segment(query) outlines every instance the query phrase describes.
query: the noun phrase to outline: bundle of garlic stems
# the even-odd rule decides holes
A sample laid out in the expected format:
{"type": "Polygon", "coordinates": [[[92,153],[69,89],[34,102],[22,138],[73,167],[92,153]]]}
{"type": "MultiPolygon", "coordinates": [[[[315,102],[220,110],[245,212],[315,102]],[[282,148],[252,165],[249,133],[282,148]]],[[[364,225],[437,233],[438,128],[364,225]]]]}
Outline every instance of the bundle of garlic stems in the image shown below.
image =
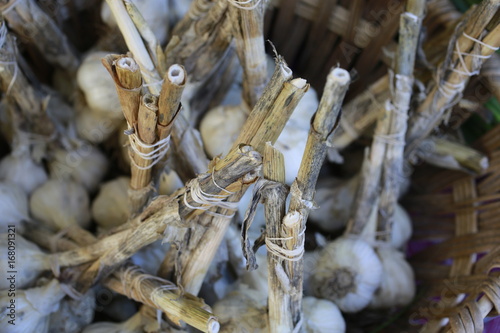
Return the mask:
{"type": "MultiPolygon", "coordinates": [[[[176,316],[188,324],[204,332],[218,332],[218,322],[209,311],[209,307],[202,300],[189,293],[180,293],[180,289],[172,283],[166,280],[146,274],[137,266],[127,263],[117,270],[109,277],[103,280],[103,284],[110,289],[151,307],[159,309],[167,315],[176,316]]],[[[77,244],[64,238],[59,237],[40,227],[34,227],[26,232],[26,236],[34,240],[44,247],[53,251],[70,251],[77,248],[77,244]]],[[[51,268],[57,271],[61,268],[74,266],[73,257],[62,252],[52,254],[41,257],[40,261],[46,263],[45,269],[51,268]]]]}

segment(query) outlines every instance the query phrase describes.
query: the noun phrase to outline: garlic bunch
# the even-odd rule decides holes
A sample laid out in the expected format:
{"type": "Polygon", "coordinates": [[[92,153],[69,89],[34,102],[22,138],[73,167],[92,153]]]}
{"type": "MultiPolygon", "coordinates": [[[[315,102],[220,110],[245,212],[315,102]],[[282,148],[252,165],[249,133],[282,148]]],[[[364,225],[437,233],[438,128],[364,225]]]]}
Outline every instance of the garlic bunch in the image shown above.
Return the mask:
{"type": "Polygon", "coordinates": [[[128,177],[120,177],[102,184],[102,185],[97,196],[92,203],[92,216],[96,223],[102,228],[106,230],[116,227],[126,222],[130,216],[128,201],[128,192],[130,180],[128,177]]]}
{"type": "Polygon", "coordinates": [[[49,332],[49,315],[59,309],[60,302],[65,296],[62,287],[56,279],[54,279],[44,286],[23,290],[17,289],[14,295],[6,294],[0,298],[0,308],[4,310],[0,318],[0,326],[4,329],[8,328],[8,332],[13,333],[23,333],[30,332],[45,333],[49,332]],[[12,307],[15,306],[15,314],[12,314],[12,307]],[[10,302],[15,298],[15,303],[10,302]]]}
{"type": "Polygon", "coordinates": [[[388,308],[398,306],[404,306],[410,303],[415,295],[415,289],[416,289],[413,270],[404,257],[403,253],[395,249],[388,246],[382,246],[377,249],[377,253],[383,268],[382,280],[371,301],[369,307],[375,309],[388,308]]]}
{"type": "Polygon", "coordinates": [[[51,332],[78,333],[86,326],[92,322],[94,317],[94,312],[96,305],[95,294],[92,288],[78,299],[65,298],[61,301],[59,310],[50,315],[49,330],[51,332]]]}
{"type": "Polygon", "coordinates": [[[23,227],[22,222],[29,220],[28,203],[28,198],[26,193],[19,185],[5,181],[0,181],[0,226],[2,227],[2,231],[6,231],[8,225],[14,225],[18,231],[22,231],[23,227]]]}
{"type": "Polygon", "coordinates": [[[123,119],[120,103],[113,80],[101,62],[101,59],[107,55],[107,52],[90,52],[84,59],[77,72],[77,81],[78,85],[85,95],[85,100],[92,111],[98,114],[105,119],[123,119]]]}
{"type": "Polygon", "coordinates": [[[336,303],[339,308],[344,312],[353,313],[361,310],[369,304],[375,291],[380,286],[383,270],[382,265],[377,255],[371,246],[366,242],[360,239],[342,237],[330,243],[322,250],[311,279],[311,286],[316,297],[328,299],[336,303]]]}
{"type": "Polygon", "coordinates": [[[83,186],[70,180],[60,180],[50,179],[44,184],[36,189],[33,193],[30,199],[30,210],[34,218],[57,230],[68,228],[77,225],[85,229],[90,223],[89,204],[89,200],[87,192],[83,186]]]}
{"type": "Polygon", "coordinates": [[[213,308],[213,313],[218,317],[221,327],[219,333],[226,333],[269,332],[268,323],[268,317],[266,304],[267,298],[259,292],[251,289],[244,285],[240,285],[239,289],[230,293],[223,299],[217,302],[213,308]]]}
{"type": "Polygon", "coordinates": [[[0,162],[0,180],[7,180],[20,186],[28,195],[36,188],[42,184],[48,179],[47,174],[42,166],[34,162],[31,157],[28,150],[22,149],[18,149],[2,159],[0,162]]]}
{"type": "Polygon", "coordinates": [[[303,314],[304,318],[303,327],[307,333],[343,333],[346,329],[346,325],[341,313],[337,306],[333,303],[327,300],[320,299],[313,297],[303,297],[302,304],[303,314]]]}
{"type": "MultiPolygon", "coordinates": [[[[169,16],[170,10],[168,1],[158,0],[130,0],[137,8],[161,45],[167,41],[168,33],[166,26],[174,23],[169,21],[169,16]]],[[[103,2],[101,9],[101,17],[104,23],[110,27],[117,27],[117,23],[107,3],[103,2]]],[[[176,6],[181,10],[186,10],[179,6],[176,6]]],[[[178,2],[177,0],[172,3],[178,2]]]]}
{"type": "Polygon", "coordinates": [[[74,150],[68,151],[61,149],[54,150],[51,155],[52,159],[49,164],[50,173],[52,178],[66,179],[70,179],[83,185],[90,193],[96,190],[107,170],[108,162],[103,153],[97,148],[88,144],[84,144],[74,150]]]}
{"type": "Polygon", "coordinates": [[[346,181],[342,181],[335,179],[330,179],[327,183],[325,187],[318,188],[314,197],[315,202],[319,206],[318,209],[311,210],[309,215],[311,222],[319,227],[324,231],[329,232],[333,232],[342,228],[345,227],[350,216],[351,210],[359,183],[359,177],[354,177],[346,181]]]}
{"type": "Polygon", "coordinates": [[[92,111],[89,107],[83,107],[77,114],[75,122],[77,132],[79,137],[91,143],[96,144],[103,142],[111,136],[121,124],[123,121],[122,119],[103,116],[102,113],[92,111]]]}
{"type": "Polygon", "coordinates": [[[159,195],[170,195],[176,191],[178,189],[184,186],[183,182],[182,181],[178,175],[174,170],[164,170],[160,176],[159,185],[159,189],[158,191],[159,195]]]}
{"type": "Polygon", "coordinates": [[[51,268],[49,256],[40,250],[37,245],[25,239],[19,234],[6,234],[4,233],[0,235],[0,247],[5,250],[0,252],[0,264],[3,268],[0,272],[0,289],[10,289],[14,280],[16,288],[23,288],[31,286],[42,272],[51,268]],[[8,271],[16,271],[15,279],[11,280],[8,271]],[[13,245],[15,248],[15,254],[13,258],[10,252],[13,245]]]}

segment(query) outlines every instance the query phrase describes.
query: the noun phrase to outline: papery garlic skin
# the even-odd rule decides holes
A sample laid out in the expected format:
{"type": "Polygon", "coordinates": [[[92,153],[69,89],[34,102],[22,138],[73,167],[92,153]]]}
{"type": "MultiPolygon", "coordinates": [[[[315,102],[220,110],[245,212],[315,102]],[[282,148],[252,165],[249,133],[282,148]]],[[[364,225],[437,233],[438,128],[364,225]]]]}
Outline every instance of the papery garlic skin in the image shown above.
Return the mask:
{"type": "Polygon", "coordinates": [[[328,187],[317,188],[314,199],[318,207],[318,209],[311,210],[309,217],[312,223],[316,225],[326,232],[334,232],[346,226],[351,213],[351,209],[359,182],[359,177],[354,177],[346,181],[334,180],[328,182],[332,185],[328,187]]]}
{"type": "Polygon", "coordinates": [[[30,210],[34,218],[57,230],[68,228],[77,225],[83,228],[88,227],[90,223],[89,202],[88,194],[83,186],[73,181],[51,179],[35,190],[30,199],[30,210]]]}
{"type": "Polygon", "coordinates": [[[383,268],[383,273],[381,283],[379,287],[376,291],[370,303],[369,307],[375,309],[381,309],[407,305],[414,299],[416,287],[413,270],[404,257],[403,253],[389,246],[382,246],[377,249],[377,253],[383,268]]]}
{"type": "Polygon", "coordinates": [[[0,315],[0,327],[4,328],[9,327],[8,333],[25,333],[29,332],[44,333],[49,332],[49,315],[59,309],[60,301],[66,296],[57,280],[53,279],[45,286],[23,290],[20,289],[16,290],[15,301],[15,325],[9,324],[9,320],[13,320],[9,315],[9,309],[7,308],[13,298],[6,295],[0,298],[0,307],[2,315],[0,315]]]}
{"type": "Polygon", "coordinates": [[[0,252],[0,267],[4,267],[0,271],[0,289],[10,289],[12,281],[8,279],[10,275],[9,271],[16,271],[15,279],[15,284],[16,288],[24,288],[32,286],[40,274],[44,271],[50,269],[50,263],[48,255],[43,252],[33,243],[25,239],[19,234],[16,233],[14,238],[10,234],[0,233],[0,248],[5,250],[0,252]],[[14,260],[9,259],[9,252],[8,250],[12,244],[9,240],[11,240],[14,244],[15,250],[15,258],[13,267],[9,265],[9,261],[11,262],[14,260]]]}
{"type": "Polygon", "coordinates": [[[70,151],[60,149],[52,151],[49,167],[52,178],[65,179],[70,179],[83,185],[89,192],[93,192],[97,189],[107,170],[108,162],[103,153],[92,145],[84,144],[74,150],[70,151]]]}
{"type": "Polygon", "coordinates": [[[134,264],[139,266],[143,269],[145,273],[152,275],[156,275],[159,268],[164,259],[166,254],[170,247],[169,244],[163,243],[159,240],[143,248],[134,254],[131,259],[134,264]]]}
{"type": "Polygon", "coordinates": [[[403,248],[411,237],[413,229],[411,219],[409,215],[406,211],[401,205],[397,204],[395,208],[394,215],[394,221],[391,232],[391,245],[396,248],[399,249],[403,248]]]}
{"type": "Polygon", "coordinates": [[[28,152],[14,152],[0,160],[0,179],[14,183],[22,187],[22,188],[28,195],[36,188],[45,182],[48,178],[47,174],[42,166],[33,161],[28,152]]]}
{"type": "Polygon", "coordinates": [[[182,181],[178,175],[174,170],[165,170],[160,176],[159,185],[159,189],[158,191],[159,195],[170,195],[176,191],[178,189],[184,186],[183,182],[182,181]]]}
{"type": "Polygon", "coordinates": [[[220,106],[209,110],[200,123],[200,132],[206,151],[211,158],[219,155],[224,155],[228,153],[234,142],[238,137],[248,115],[246,110],[243,109],[239,104],[238,106],[220,106]]]}
{"type": "Polygon", "coordinates": [[[128,203],[128,193],[130,178],[126,177],[120,177],[102,184],[102,185],[97,196],[92,203],[92,217],[100,227],[106,230],[119,226],[126,222],[130,215],[130,209],[128,203]]]}
{"type": "Polygon", "coordinates": [[[77,132],[80,138],[85,140],[93,144],[98,144],[103,142],[111,136],[118,128],[122,124],[123,120],[110,117],[102,113],[94,111],[89,108],[84,108],[78,112],[75,120],[77,132]]]}
{"type": "Polygon", "coordinates": [[[59,310],[50,315],[49,324],[49,331],[52,332],[77,333],[81,332],[82,329],[93,321],[94,317],[94,312],[96,305],[95,294],[92,288],[78,299],[66,298],[61,301],[59,310]]]}
{"type": "Polygon", "coordinates": [[[342,237],[330,243],[322,250],[312,277],[311,282],[314,296],[327,299],[333,301],[343,312],[352,313],[360,311],[370,303],[374,293],[381,283],[382,273],[382,265],[378,257],[372,247],[366,242],[360,239],[342,237]]]}
{"type": "Polygon", "coordinates": [[[303,326],[306,333],[344,333],[346,329],[346,325],[341,313],[337,306],[333,302],[326,300],[313,297],[304,297],[302,301],[302,306],[304,319],[303,326]]]}
{"type": "Polygon", "coordinates": [[[29,220],[28,203],[28,197],[22,187],[16,184],[2,180],[0,183],[0,226],[2,227],[2,231],[7,231],[8,225],[13,225],[19,232],[23,230],[22,222],[29,220]]]}
{"type": "Polygon", "coordinates": [[[244,285],[240,285],[239,289],[230,293],[223,299],[216,303],[213,307],[213,312],[217,317],[221,326],[219,332],[222,333],[249,333],[260,332],[265,333],[269,332],[267,308],[266,305],[266,298],[259,292],[251,289],[244,285]]]}
{"type": "Polygon", "coordinates": [[[85,99],[88,105],[94,112],[98,112],[102,114],[107,118],[116,119],[123,119],[123,115],[113,79],[111,77],[101,62],[101,59],[109,54],[106,52],[92,52],[85,57],[77,72],[77,79],[78,85],[85,95],[85,99]]]}

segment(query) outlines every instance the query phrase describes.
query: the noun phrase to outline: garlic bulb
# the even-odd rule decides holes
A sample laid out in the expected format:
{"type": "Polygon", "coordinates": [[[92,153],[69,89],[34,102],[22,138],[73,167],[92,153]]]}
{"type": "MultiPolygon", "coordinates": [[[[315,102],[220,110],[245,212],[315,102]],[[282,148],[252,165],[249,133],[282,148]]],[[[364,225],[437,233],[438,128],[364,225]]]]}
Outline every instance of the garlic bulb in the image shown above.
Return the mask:
{"type": "Polygon", "coordinates": [[[336,303],[339,308],[344,312],[353,313],[361,310],[369,304],[372,298],[374,293],[380,284],[382,276],[382,265],[378,257],[372,247],[367,243],[360,239],[342,237],[329,244],[322,250],[311,280],[311,285],[316,297],[328,299],[336,303]]]}
{"type": "Polygon", "coordinates": [[[159,240],[143,248],[134,254],[131,258],[132,262],[136,265],[140,266],[147,274],[156,275],[159,268],[166,254],[170,247],[169,244],[162,244],[162,240],[159,240]]]}
{"type": "Polygon", "coordinates": [[[29,151],[25,151],[22,149],[14,152],[3,158],[0,163],[0,180],[7,180],[20,186],[28,195],[36,188],[42,184],[48,179],[47,174],[42,166],[34,162],[29,154],[29,151]]]}
{"type": "Polygon", "coordinates": [[[0,327],[5,329],[8,328],[8,332],[13,333],[21,333],[30,332],[45,333],[49,332],[49,315],[59,309],[59,304],[65,295],[58,281],[54,279],[44,286],[24,290],[18,289],[11,295],[9,292],[0,298],[0,308],[5,309],[4,315],[0,316],[0,327]],[[15,310],[11,309],[15,305],[15,310]],[[15,303],[10,302],[14,299],[15,303]],[[11,313],[15,311],[15,315],[11,313]]]}
{"type": "Polygon", "coordinates": [[[49,164],[49,166],[51,177],[61,179],[71,179],[83,185],[90,192],[95,191],[107,171],[108,162],[103,153],[92,145],[85,144],[72,151],[67,151],[62,149],[54,150],[51,155],[52,159],[49,164]]]}
{"type": "Polygon", "coordinates": [[[0,226],[2,227],[2,231],[6,231],[9,225],[14,225],[17,230],[21,232],[23,228],[22,221],[29,220],[28,203],[28,198],[26,193],[19,185],[1,180],[0,185],[0,226]]]}
{"type": "Polygon", "coordinates": [[[304,295],[309,296],[313,296],[314,294],[311,281],[312,278],[315,273],[316,265],[317,267],[317,262],[320,256],[321,250],[316,250],[314,251],[306,251],[303,256],[303,291],[304,295]]]}
{"type": "Polygon", "coordinates": [[[319,208],[311,211],[309,216],[312,223],[316,225],[326,232],[333,232],[346,226],[351,213],[351,209],[359,182],[359,177],[354,177],[346,181],[333,180],[329,181],[329,187],[324,187],[317,189],[314,199],[319,208]]]}
{"type": "Polygon", "coordinates": [[[120,225],[126,222],[130,216],[128,201],[128,192],[130,180],[128,177],[120,177],[102,184],[102,185],[97,196],[92,203],[92,217],[100,227],[106,230],[120,225]]]}
{"type": "Polygon", "coordinates": [[[36,189],[33,193],[30,199],[30,210],[34,218],[39,220],[49,226],[59,230],[74,226],[76,224],[85,229],[90,224],[89,203],[88,195],[84,187],[79,184],[69,180],[59,180],[51,179],[44,184],[36,189]]]}
{"type": "Polygon", "coordinates": [[[244,285],[240,285],[239,289],[230,293],[223,299],[216,303],[213,308],[213,313],[218,317],[221,327],[219,333],[228,333],[269,332],[268,323],[268,319],[266,303],[267,299],[260,292],[252,290],[244,285]]]}
{"type": "Polygon", "coordinates": [[[394,215],[394,222],[392,227],[391,236],[391,245],[396,248],[400,249],[404,247],[410,238],[412,234],[412,223],[410,217],[404,208],[397,204],[395,208],[394,215]]]}
{"type": "Polygon", "coordinates": [[[112,133],[120,126],[123,120],[118,118],[108,117],[102,113],[96,112],[89,108],[85,107],[77,114],[75,123],[77,132],[79,137],[91,143],[96,144],[100,143],[109,138],[112,133]]]}
{"type": "Polygon", "coordinates": [[[95,112],[99,112],[107,119],[123,119],[120,103],[113,80],[101,62],[101,59],[107,55],[107,52],[92,52],[85,57],[77,72],[77,79],[78,85],[85,95],[85,99],[89,107],[95,112]]]}
{"type": "Polygon", "coordinates": [[[93,321],[96,304],[95,295],[94,291],[91,289],[78,299],[66,298],[61,301],[59,310],[50,315],[49,328],[49,332],[79,333],[82,329],[93,321]]]}
{"type": "MultiPolygon", "coordinates": [[[[169,15],[170,11],[168,2],[161,0],[130,0],[137,8],[158,40],[160,44],[164,44],[167,40],[167,26],[174,23],[169,21],[169,15]]],[[[106,2],[103,2],[101,9],[101,19],[110,27],[117,27],[117,23],[106,2]]],[[[174,1],[175,4],[178,1],[174,1]]]]}
{"type": "Polygon", "coordinates": [[[403,253],[395,249],[388,246],[382,246],[377,249],[377,253],[383,268],[382,280],[371,301],[369,307],[375,309],[388,308],[398,306],[404,306],[410,303],[415,295],[415,289],[416,289],[413,270],[404,257],[403,253]]]}
{"type": "Polygon", "coordinates": [[[164,170],[160,176],[159,186],[159,190],[158,191],[160,195],[170,195],[176,191],[178,189],[184,186],[183,182],[182,181],[178,175],[174,170],[164,170]]]}
{"type": "Polygon", "coordinates": [[[343,333],[346,329],[346,325],[341,313],[337,306],[333,303],[327,300],[320,299],[313,297],[305,297],[302,301],[302,305],[304,320],[303,327],[307,333],[343,333]]]}
{"type": "Polygon", "coordinates": [[[19,234],[6,234],[4,233],[0,235],[0,247],[5,250],[0,252],[0,264],[3,268],[0,272],[0,289],[9,289],[14,281],[16,288],[23,288],[31,286],[42,272],[51,268],[48,255],[43,252],[33,243],[25,239],[19,234]],[[9,271],[16,271],[14,280],[9,279],[10,275],[9,271]],[[10,251],[14,251],[14,258],[10,251]],[[14,246],[15,250],[11,250],[14,246]]]}
{"type": "Polygon", "coordinates": [[[210,157],[227,154],[240,133],[242,127],[246,120],[249,112],[238,105],[236,106],[220,106],[212,109],[207,112],[200,124],[200,132],[206,151],[210,157]]]}
{"type": "Polygon", "coordinates": [[[267,258],[267,254],[262,255],[257,253],[256,258],[258,264],[258,268],[256,270],[250,271],[245,272],[241,277],[241,282],[257,292],[261,293],[262,297],[267,297],[268,293],[268,279],[267,258]]]}

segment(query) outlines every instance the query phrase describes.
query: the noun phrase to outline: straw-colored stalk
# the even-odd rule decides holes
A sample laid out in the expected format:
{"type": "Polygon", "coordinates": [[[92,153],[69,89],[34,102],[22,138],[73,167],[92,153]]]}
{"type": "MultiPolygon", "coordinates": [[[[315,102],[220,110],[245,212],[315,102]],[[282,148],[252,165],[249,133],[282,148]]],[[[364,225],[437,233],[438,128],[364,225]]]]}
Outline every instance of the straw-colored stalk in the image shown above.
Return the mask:
{"type": "MultiPolygon", "coordinates": [[[[72,257],[76,266],[93,260],[93,264],[79,276],[77,288],[85,291],[99,279],[106,276],[136,252],[142,248],[163,237],[167,237],[168,241],[182,240],[184,236],[183,230],[192,225],[192,217],[202,214],[203,210],[193,210],[190,206],[205,206],[196,202],[191,194],[191,188],[187,187],[178,191],[171,196],[157,196],[139,215],[120,227],[115,233],[101,239],[91,245],[61,254],[72,257]],[[163,234],[168,226],[169,234],[163,234]],[[178,233],[172,233],[173,229],[178,233]]],[[[225,191],[235,191],[241,188],[245,175],[254,172],[262,163],[260,155],[248,146],[241,146],[216,164],[212,173],[205,174],[195,181],[199,182],[199,189],[209,195],[223,195],[225,191]]]]}
{"type": "MultiPolygon", "coordinates": [[[[30,84],[19,66],[16,56],[19,52],[12,36],[7,31],[6,22],[0,19],[0,39],[2,39],[0,47],[0,61],[2,65],[2,69],[0,72],[0,81],[1,89],[7,99],[15,102],[18,106],[21,114],[17,115],[11,114],[17,118],[13,122],[26,122],[28,126],[25,126],[31,133],[49,136],[53,133],[54,127],[43,107],[43,100],[44,96],[30,84]]],[[[17,112],[17,107],[10,108],[13,113],[17,112]]]]}
{"type": "MultiPolygon", "coordinates": [[[[187,293],[180,294],[180,289],[171,282],[160,278],[143,273],[140,268],[134,265],[128,263],[115,271],[113,275],[103,281],[103,285],[119,293],[151,307],[160,309],[167,315],[175,315],[188,324],[204,332],[217,332],[218,323],[215,317],[209,312],[210,308],[205,304],[203,300],[191,294],[187,293]]],[[[58,236],[45,229],[36,226],[27,230],[26,236],[41,246],[52,251],[69,251],[78,247],[74,242],[58,236]]],[[[56,269],[73,265],[73,259],[68,256],[61,256],[59,252],[51,255],[52,261],[57,265],[56,269]]]]}
{"type": "MultiPolygon", "coordinates": [[[[283,220],[286,210],[286,198],[288,194],[288,188],[284,185],[285,179],[285,167],[283,154],[269,144],[265,147],[263,162],[263,175],[267,182],[262,189],[262,194],[265,201],[266,237],[270,239],[279,246],[284,246],[283,241],[277,239],[285,238],[283,220]]],[[[290,309],[290,296],[289,292],[278,277],[284,272],[283,259],[268,251],[267,255],[268,277],[268,304],[269,326],[271,332],[289,332],[293,331],[293,324],[290,309]]]]}
{"type": "Polygon", "coordinates": [[[395,76],[392,80],[391,99],[387,104],[386,115],[389,119],[389,127],[387,133],[386,149],[381,180],[382,190],[380,194],[380,206],[381,218],[377,227],[381,233],[383,241],[389,241],[391,237],[391,231],[394,220],[394,216],[399,194],[400,183],[406,177],[403,173],[404,161],[404,140],[407,128],[408,111],[410,106],[413,82],[413,73],[419,38],[425,7],[425,0],[409,0],[406,5],[406,12],[401,15],[398,48],[396,57],[395,76]]]}
{"type": "Polygon", "coordinates": [[[498,54],[494,54],[489,60],[485,62],[482,69],[481,74],[486,80],[487,85],[489,88],[492,94],[496,97],[499,102],[500,100],[500,57],[498,54]]]}
{"type": "Polygon", "coordinates": [[[405,156],[411,156],[420,143],[427,137],[442,120],[446,118],[446,112],[457,103],[470,76],[466,73],[474,73],[479,70],[482,64],[500,45],[500,24],[484,34],[485,28],[497,12],[500,2],[496,0],[488,0],[482,2],[471,10],[465,17],[458,26],[454,36],[451,40],[448,49],[448,53],[444,62],[439,66],[437,78],[437,82],[412,116],[410,120],[410,126],[407,133],[407,141],[408,145],[405,152],[405,156]],[[470,38],[480,39],[484,44],[477,43],[470,38]]]}
{"type": "Polygon", "coordinates": [[[489,163],[487,156],[474,149],[462,144],[433,136],[430,136],[424,140],[417,151],[417,156],[424,161],[442,167],[453,170],[459,170],[479,175],[483,174],[487,170],[489,163]]]}
{"type": "MultiPolygon", "coordinates": [[[[266,142],[276,142],[289,117],[308,87],[304,80],[300,79],[290,80],[291,71],[280,57],[274,74],[263,95],[252,111],[243,127],[240,136],[235,142],[235,147],[246,142],[262,154],[266,142]]],[[[181,284],[191,293],[196,294],[201,287],[204,277],[231,221],[226,216],[233,212],[223,209],[213,211],[223,216],[213,216],[206,214],[201,215],[196,222],[197,225],[208,226],[204,228],[196,228],[191,236],[190,245],[185,246],[190,250],[184,250],[178,260],[183,272],[177,272],[182,278],[181,284]]],[[[241,185],[227,200],[232,201],[239,201],[250,184],[255,183],[258,174],[251,174],[241,185]]],[[[162,266],[160,272],[166,276],[172,276],[174,259],[175,253],[169,253],[162,266]]]]}
{"type": "MultiPolygon", "coordinates": [[[[159,83],[161,78],[155,66],[139,33],[121,0],[107,0],[111,10],[116,20],[127,45],[138,64],[143,74],[144,81],[148,84],[149,91],[154,95],[160,95],[159,83]]],[[[205,155],[202,145],[195,132],[185,117],[182,113],[178,113],[177,119],[173,122],[172,137],[178,159],[184,162],[183,168],[178,168],[179,173],[182,178],[186,180],[194,177],[198,174],[204,172],[208,162],[205,155]]],[[[166,49],[167,59],[169,61],[168,52],[166,49]]]]}
{"type": "Polygon", "coordinates": [[[49,15],[42,10],[34,0],[24,0],[20,1],[14,0],[4,0],[1,4],[1,13],[8,23],[10,28],[14,31],[23,39],[27,40],[35,45],[43,56],[52,64],[63,68],[70,71],[76,71],[79,61],[73,49],[70,45],[66,37],[49,15]]]}
{"type": "MultiPolygon", "coordinates": [[[[291,239],[285,242],[287,249],[292,251],[304,245],[304,236],[305,226],[314,196],[317,180],[332,136],[339,123],[341,106],[350,81],[349,73],[345,70],[335,67],[328,75],[323,95],[317,111],[311,121],[311,125],[307,142],[298,175],[291,189],[291,201],[287,215],[294,214],[299,214],[300,218],[298,222],[290,225],[287,234],[291,239]]],[[[303,282],[303,259],[295,261],[288,261],[284,268],[290,282],[291,295],[290,307],[294,328],[298,325],[302,318],[301,306],[303,282]]]]}
{"type": "Polygon", "coordinates": [[[242,1],[242,5],[238,0],[234,2],[243,8],[233,5],[229,7],[229,13],[231,21],[232,31],[235,40],[237,53],[243,68],[243,99],[249,107],[253,107],[256,103],[261,95],[265,87],[267,79],[267,64],[264,44],[263,29],[263,22],[265,6],[265,2],[259,0],[249,1],[242,1]]]}

